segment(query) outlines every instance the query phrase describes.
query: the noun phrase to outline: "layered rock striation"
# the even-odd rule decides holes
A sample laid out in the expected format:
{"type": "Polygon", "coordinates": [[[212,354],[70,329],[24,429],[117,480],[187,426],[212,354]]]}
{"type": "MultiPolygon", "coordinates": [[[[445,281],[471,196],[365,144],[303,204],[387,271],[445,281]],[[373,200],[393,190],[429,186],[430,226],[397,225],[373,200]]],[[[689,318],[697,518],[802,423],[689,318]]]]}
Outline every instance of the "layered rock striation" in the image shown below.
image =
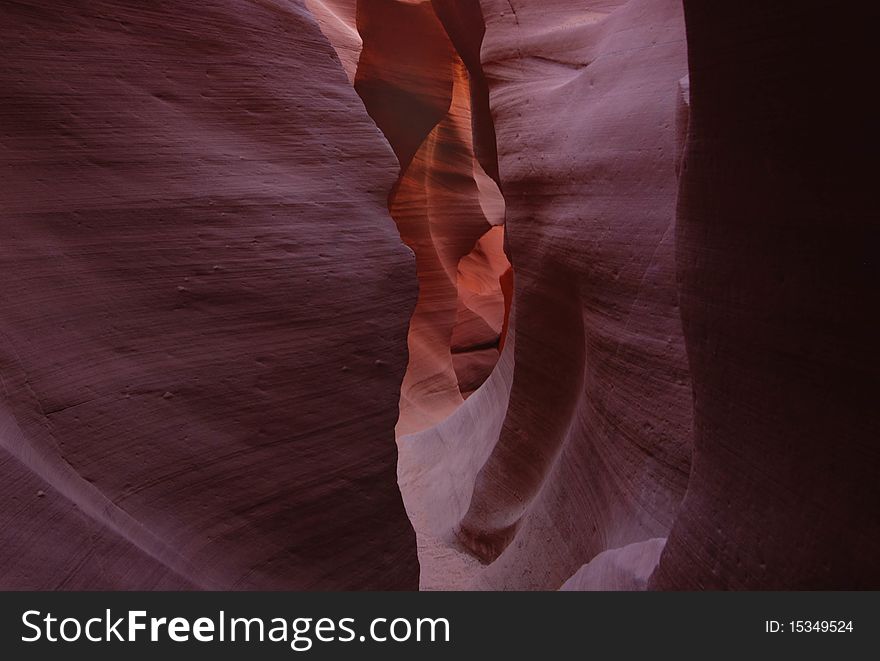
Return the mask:
{"type": "Polygon", "coordinates": [[[418,293],[413,261],[386,209],[399,166],[311,14],[300,2],[171,1],[154,4],[122,2],[4,3],[0,11],[4,64],[0,69],[3,179],[0,254],[0,494],[0,585],[7,588],[415,589],[418,578],[415,541],[396,483],[394,435],[409,319],[418,293]]]}
{"type": "Polygon", "coordinates": [[[502,248],[504,204],[496,183],[487,172],[498,171],[493,150],[494,134],[475,140],[475,127],[485,125],[488,108],[484,103],[476,118],[472,110],[474,97],[481,98],[477,81],[459,54],[430,2],[409,3],[396,0],[361,0],[357,7],[357,28],[364,40],[354,84],[367,109],[399,157],[400,177],[389,197],[389,208],[403,239],[416,256],[420,295],[409,328],[409,365],[403,384],[398,434],[403,435],[432,426],[450,415],[488,376],[497,361],[506,307],[500,278],[510,266],[502,248]]]}
{"type": "Polygon", "coordinates": [[[418,502],[434,535],[452,547],[462,545],[489,565],[474,572],[472,585],[494,588],[557,588],[581,566],[603,551],[666,536],[687,485],[690,454],[691,394],[676,294],[674,251],[676,123],[680,79],[687,74],[682,13],[676,2],[631,2],[585,10],[564,2],[535,5],[485,2],[481,7],[486,26],[481,48],[481,68],[488,87],[496,134],[501,188],[506,202],[506,248],[515,272],[511,325],[517,333],[504,378],[491,379],[449,419],[435,429],[401,439],[405,498],[418,502]],[[438,474],[445,475],[446,490],[437,488],[438,474]]]}

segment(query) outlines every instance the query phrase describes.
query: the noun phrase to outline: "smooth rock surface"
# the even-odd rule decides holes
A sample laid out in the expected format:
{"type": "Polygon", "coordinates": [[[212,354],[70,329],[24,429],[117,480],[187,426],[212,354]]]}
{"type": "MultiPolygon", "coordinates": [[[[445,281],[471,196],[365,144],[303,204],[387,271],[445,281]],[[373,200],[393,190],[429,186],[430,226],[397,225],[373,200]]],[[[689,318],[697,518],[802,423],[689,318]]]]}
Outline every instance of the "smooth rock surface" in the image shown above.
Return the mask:
{"type": "Polygon", "coordinates": [[[604,551],[582,567],[561,586],[561,591],[641,591],[646,589],[647,582],[657,566],[659,558],[666,540],[661,537],[641,542],[637,542],[621,548],[604,551]]]}
{"type": "Polygon", "coordinates": [[[671,0],[634,0],[583,9],[563,0],[540,4],[486,0],[481,4],[487,30],[481,52],[496,128],[502,189],[507,203],[506,241],[516,278],[514,296],[516,346],[510,399],[497,444],[477,476],[469,507],[459,526],[459,540],[491,564],[478,579],[482,587],[555,589],[599,552],[666,535],[687,485],[690,453],[691,395],[678,308],[674,266],[676,112],[680,80],[686,73],[684,28],[679,4],[671,0]]]}
{"type": "MultiPolygon", "coordinates": [[[[635,1],[627,3],[607,3],[586,12],[568,3],[481,3],[485,24],[480,78],[487,83],[497,142],[501,188],[506,202],[505,246],[516,277],[499,281],[511,303],[507,306],[511,340],[490,379],[439,425],[401,438],[400,481],[407,508],[420,536],[423,587],[434,587],[447,567],[454,567],[455,583],[481,588],[556,589],[599,553],[667,535],[687,483],[690,452],[691,401],[675,283],[673,234],[680,135],[681,79],[687,74],[682,12],[675,2],[635,1]],[[455,553],[473,553],[488,565],[466,564],[455,553]]],[[[483,35],[482,27],[462,18],[469,3],[434,2],[458,49],[483,35]]]]}
{"type": "Polygon", "coordinates": [[[873,106],[864,102],[863,63],[876,60],[876,8],[859,4],[839,13],[837,5],[821,2],[731,3],[686,2],[691,112],[678,207],[677,254],[681,303],[695,398],[694,465],[687,492],[651,586],[657,589],[855,589],[880,587],[880,451],[880,424],[875,397],[880,390],[880,354],[877,349],[877,217],[873,163],[878,145],[873,106]]]}
{"type": "Polygon", "coordinates": [[[0,6],[2,166],[0,265],[0,500],[0,586],[22,588],[411,589],[418,585],[415,539],[396,485],[394,434],[408,323],[418,293],[413,261],[386,209],[386,197],[397,176],[397,161],[344,74],[339,58],[301,2],[171,1],[156,2],[9,2],[0,6]]]}

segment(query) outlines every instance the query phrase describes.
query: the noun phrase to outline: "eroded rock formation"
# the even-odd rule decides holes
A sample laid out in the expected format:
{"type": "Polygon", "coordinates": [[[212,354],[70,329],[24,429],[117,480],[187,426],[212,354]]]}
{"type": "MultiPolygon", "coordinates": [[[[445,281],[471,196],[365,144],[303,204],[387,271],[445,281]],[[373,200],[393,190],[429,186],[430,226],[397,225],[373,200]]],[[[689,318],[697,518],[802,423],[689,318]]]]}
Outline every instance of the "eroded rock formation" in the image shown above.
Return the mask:
{"type": "Polygon", "coordinates": [[[869,163],[877,145],[870,108],[853,97],[864,84],[859,64],[875,59],[871,30],[878,12],[867,5],[842,13],[827,3],[749,3],[747,12],[731,3],[714,6],[686,0],[691,102],[690,125],[678,204],[677,256],[681,306],[694,389],[695,421],[693,466],[685,498],[651,586],[658,589],[830,589],[879,588],[880,512],[880,419],[875,402],[880,368],[876,346],[877,221],[869,163]],[[821,58],[812,57],[815,44],[825,42],[821,58]]]}
{"type": "MultiPolygon", "coordinates": [[[[408,369],[403,383],[398,433],[402,435],[425,429],[447,418],[487,377],[496,363],[505,306],[500,280],[509,265],[502,249],[504,206],[498,187],[481,163],[480,155],[491,173],[497,170],[492,147],[475,148],[474,125],[486,125],[487,106],[475,122],[471,108],[473,103],[472,74],[460,57],[430,2],[402,2],[398,0],[359,0],[356,25],[364,40],[354,85],[369,112],[396,152],[402,171],[389,199],[389,207],[403,240],[416,254],[420,296],[410,324],[408,369]]],[[[479,144],[494,144],[494,135],[479,144]]]]}
{"type": "Polygon", "coordinates": [[[512,320],[516,341],[484,386],[441,425],[401,439],[400,485],[422,540],[422,587],[456,586],[585,589],[804,588],[877,587],[877,504],[877,426],[866,394],[877,391],[877,363],[869,336],[872,257],[854,248],[870,245],[861,135],[853,128],[834,134],[827,126],[864,127],[870,122],[857,112],[855,122],[840,100],[857,85],[850,62],[866,61],[862,39],[815,64],[806,51],[822,38],[829,11],[806,3],[744,8],[687,3],[690,73],[685,61],[685,31],[679,2],[660,0],[591,3],[482,1],[484,26],[474,24],[474,3],[434,0],[445,26],[465,53],[481,38],[479,76],[488,89],[506,208],[506,245],[516,276],[512,320]],[[487,564],[481,567],[449,555],[455,551],[478,556],[487,564]],[[696,428],[691,432],[692,395],[696,404],[696,428]]]}
{"type": "Polygon", "coordinates": [[[863,131],[872,108],[850,98],[863,82],[854,63],[869,61],[868,16],[849,17],[822,2],[712,3],[671,0],[311,0],[259,3],[170,1],[148,10],[123,2],[3,5],[2,198],[0,353],[0,587],[275,588],[415,588],[417,545],[423,588],[600,590],[878,587],[878,422],[871,397],[878,390],[872,295],[876,280],[871,185],[864,165],[876,146],[863,131]]]}
{"type": "Polygon", "coordinates": [[[405,498],[419,501],[421,489],[430,494],[422,505],[433,534],[453,546],[458,541],[491,565],[473,577],[479,586],[503,588],[556,588],[599,552],[666,535],[686,486],[690,451],[690,390],[675,288],[673,227],[676,192],[675,156],[678,80],[687,74],[681,7],[671,2],[630,2],[586,12],[571,3],[482,3],[486,25],[481,64],[488,83],[497,138],[500,179],[506,202],[507,248],[515,271],[514,308],[515,348],[510,347],[510,379],[492,379],[440,428],[402,439],[402,475],[417,488],[404,490],[405,498]],[[453,486],[437,494],[436,472],[444,472],[453,486]],[[492,423],[473,425],[476,417],[494,416],[492,423]],[[434,460],[442,467],[418,468],[434,460]]]}
{"type": "Polygon", "coordinates": [[[396,485],[394,433],[408,324],[417,293],[414,263],[385,207],[399,166],[309,12],[298,2],[243,3],[224,1],[3,3],[0,14],[4,59],[0,69],[3,183],[0,252],[0,495],[0,585],[5,588],[109,588],[414,589],[418,575],[414,536],[396,485]]]}

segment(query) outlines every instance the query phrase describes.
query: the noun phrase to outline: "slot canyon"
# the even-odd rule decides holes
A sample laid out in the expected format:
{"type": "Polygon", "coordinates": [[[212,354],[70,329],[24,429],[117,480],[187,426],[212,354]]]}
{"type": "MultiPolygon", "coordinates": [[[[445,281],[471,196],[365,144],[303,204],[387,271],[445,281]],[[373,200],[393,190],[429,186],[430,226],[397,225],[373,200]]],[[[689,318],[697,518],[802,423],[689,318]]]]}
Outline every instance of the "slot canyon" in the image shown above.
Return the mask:
{"type": "Polygon", "coordinates": [[[573,0],[78,0],[0,2],[0,214],[0,588],[16,590],[731,590],[880,589],[880,445],[876,210],[869,167],[877,147],[861,63],[872,61],[873,7],[814,1],[573,0]]]}

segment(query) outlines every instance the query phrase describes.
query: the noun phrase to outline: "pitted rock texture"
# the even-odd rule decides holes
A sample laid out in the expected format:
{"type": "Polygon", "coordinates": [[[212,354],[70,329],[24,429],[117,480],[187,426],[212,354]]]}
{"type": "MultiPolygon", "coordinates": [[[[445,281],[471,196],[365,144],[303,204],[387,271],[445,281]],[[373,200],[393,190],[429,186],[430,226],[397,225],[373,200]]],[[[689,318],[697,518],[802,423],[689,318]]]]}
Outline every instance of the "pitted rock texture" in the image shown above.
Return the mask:
{"type": "Polygon", "coordinates": [[[17,2],[0,6],[2,163],[0,266],[0,458],[2,506],[0,585],[5,588],[415,589],[418,578],[415,539],[396,484],[394,427],[406,357],[406,334],[417,291],[414,263],[386,209],[386,196],[396,180],[398,164],[311,14],[301,2],[169,1],[158,3],[104,2],[17,2]]]}

